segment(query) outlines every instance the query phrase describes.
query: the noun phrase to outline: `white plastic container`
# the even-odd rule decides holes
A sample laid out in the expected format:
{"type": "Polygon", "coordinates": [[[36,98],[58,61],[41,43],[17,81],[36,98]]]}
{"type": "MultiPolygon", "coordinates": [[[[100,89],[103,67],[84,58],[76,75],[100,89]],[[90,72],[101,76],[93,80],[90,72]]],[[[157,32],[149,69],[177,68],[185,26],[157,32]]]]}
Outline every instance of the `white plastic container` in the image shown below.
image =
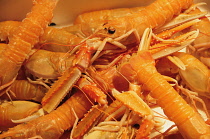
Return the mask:
{"type": "MultiPolygon", "coordinates": [[[[60,26],[68,25],[72,23],[77,15],[81,13],[91,11],[103,9],[117,8],[128,7],[144,6],[149,4],[153,2],[155,0],[60,0],[54,12],[54,15],[53,22],[60,26]]],[[[32,4],[32,0],[0,0],[0,21],[11,20],[21,20],[25,17],[26,13],[30,11],[32,4]]],[[[205,2],[208,4],[201,7],[210,11],[210,0],[195,0],[195,4],[197,2],[205,2]]]]}

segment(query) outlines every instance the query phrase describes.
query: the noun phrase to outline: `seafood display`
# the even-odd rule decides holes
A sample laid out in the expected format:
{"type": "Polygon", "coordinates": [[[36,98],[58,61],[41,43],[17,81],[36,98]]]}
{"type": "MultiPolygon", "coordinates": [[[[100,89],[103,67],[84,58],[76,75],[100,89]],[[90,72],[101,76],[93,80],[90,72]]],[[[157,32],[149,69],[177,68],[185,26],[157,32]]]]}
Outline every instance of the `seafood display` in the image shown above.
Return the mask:
{"type": "Polygon", "coordinates": [[[170,138],[183,139],[210,139],[210,117],[209,113],[210,91],[210,50],[210,22],[207,11],[199,9],[205,2],[198,3],[192,0],[155,0],[151,4],[139,7],[107,9],[82,13],[76,18],[72,25],[59,27],[52,22],[54,9],[60,0],[33,0],[33,5],[31,10],[22,21],[0,21],[0,139],[73,139],[165,139],[170,138]]]}

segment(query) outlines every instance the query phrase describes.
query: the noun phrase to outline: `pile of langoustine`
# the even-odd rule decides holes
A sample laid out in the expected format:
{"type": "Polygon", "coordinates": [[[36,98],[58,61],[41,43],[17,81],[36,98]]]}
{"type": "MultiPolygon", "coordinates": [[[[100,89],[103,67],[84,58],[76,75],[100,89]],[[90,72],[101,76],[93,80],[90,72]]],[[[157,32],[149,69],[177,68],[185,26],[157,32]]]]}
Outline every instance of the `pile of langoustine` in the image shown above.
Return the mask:
{"type": "Polygon", "coordinates": [[[79,15],[73,26],[58,28],[48,26],[53,18],[53,11],[58,0],[35,0],[31,11],[22,22],[12,21],[0,22],[1,53],[0,58],[0,85],[1,92],[0,121],[1,138],[42,138],[46,139],[65,138],[134,138],[138,139],[145,138],[170,138],[169,135],[179,133],[181,138],[210,138],[208,106],[208,100],[210,91],[209,84],[210,80],[209,63],[210,22],[206,17],[207,12],[201,12],[197,6],[204,3],[193,4],[193,0],[157,0],[150,5],[143,7],[96,11],[79,15]],[[153,109],[160,106],[166,116],[157,115],[153,109]],[[166,126],[164,121],[160,117],[166,121],[171,121],[175,123],[165,131],[161,130],[166,126]],[[189,53],[177,52],[185,48],[189,53]]]}

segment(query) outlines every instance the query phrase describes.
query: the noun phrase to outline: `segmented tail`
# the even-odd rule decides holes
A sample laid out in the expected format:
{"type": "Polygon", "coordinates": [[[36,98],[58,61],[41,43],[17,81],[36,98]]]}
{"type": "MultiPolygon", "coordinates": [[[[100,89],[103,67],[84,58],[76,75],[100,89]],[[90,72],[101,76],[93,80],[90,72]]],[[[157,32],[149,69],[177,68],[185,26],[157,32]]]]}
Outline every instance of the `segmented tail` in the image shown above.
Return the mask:
{"type": "Polygon", "coordinates": [[[27,14],[26,18],[21,22],[19,27],[17,28],[12,37],[10,40],[9,45],[7,50],[3,53],[6,58],[8,58],[18,64],[24,61],[34,44],[36,44],[39,40],[39,36],[44,33],[44,29],[46,28],[48,24],[51,20],[53,16],[53,11],[56,5],[57,0],[36,0],[35,2],[34,0],[34,5],[32,8],[31,12],[27,14]]]}

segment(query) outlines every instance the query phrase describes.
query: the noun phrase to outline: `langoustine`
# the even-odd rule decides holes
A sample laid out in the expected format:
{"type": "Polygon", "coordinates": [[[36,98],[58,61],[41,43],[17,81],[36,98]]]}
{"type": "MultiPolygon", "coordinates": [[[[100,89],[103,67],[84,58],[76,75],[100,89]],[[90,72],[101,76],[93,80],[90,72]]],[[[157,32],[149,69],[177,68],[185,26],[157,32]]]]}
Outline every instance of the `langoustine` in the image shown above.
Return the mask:
{"type": "Polygon", "coordinates": [[[210,135],[210,130],[200,115],[193,110],[177,92],[172,88],[170,84],[166,82],[163,78],[156,70],[154,64],[154,62],[151,57],[147,52],[139,52],[141,53],[134,56],[130,59],[131,65],[132,68],[137,72],[138,76],[138,80],[143,83],[145,87],[149,90],[152,97],[157,99],[157,104],[161,107],[163,108],[164,112],[171,120],[175,122],[179,130],[183,136],[183,137],[188,138],[208,138],[210,135]],[[138,65],[137,63],[138,60],[138,65]]]}
{"type": "Polygon", "coordinates": [[[115,38],[127,33],[129,31],[133,29],[136,29],[139,35],[141,36],[146,28],[156,28],[161,26],[172,19],[175,15],[177,15],[182,11],[180,10],[187,9],[193,2],[193,0],[177,1],[179,0],[166,0],[162,1],[160,0],[156,0],[156,1],[146,7],[140,12],[133,14],[129,16],[122,17],[117,20],[113,20],[108,22],[102,27],[101,26],[102,29],[98,31],[98,34],[104,36],[102,35],[109,36],[115,38]],[[166,10],[161,10],[164,9],[166,10]]]}
{"type": "MultiPolygon", "coordinates": [[[[71,33],[76,33],[86,37],[91,35],[98,31],[99,27],[103,25],[105,30],[107,30],[109,34],[114,34],[114,32],[113,28],[110,30],[106,29],[106,24],[113,21],[113,25],[117,25],[116,24],[120,25],[122,23],[116,23],[118,22],[118,18],[124,18],[126,21],[126,18],[131,21],[133,20],[132,16],[136,18],[136,17],[140,18],[141,16],[142,20],[144,20],[145,16],[142,16],[141,12],[144,12],[144,14],[147,14],[144,9],[148,7],[134,7],[132,8],[119,8],[115,9],[103,10],[89,12],[83,13],[77,16],[75,20],[73,25],[65,27],[63,27],[63,29],[71,33]]],[[[174,21],[170,21],[170,18],[166,20],[159,21],[164,23],[161,24],[167,23],[167,20],[171,22],[169,23],[162,28],[169,28],[193,19],[198,18],[203,16],[207,13],[205,12],[199,12],[195,14],[181,14],[180,16],[174,12],[174,16],[177,16],[177,19],[174,19],[174,21]]],[[[135,25],[135,21],[130,25],[134,25],[132,29],[136,29],[135,27],[140,28],[136,26],[135,25]]],[[[118,28],[125,31],[126,32],[123,33],[130,31],[128,30],[130,29],[125,30],[123,30],[127,28],[118,28]]],[[[143,31],[146,27],[141,30],[142,33],[143,31]]],[[[171,8],[171,11],[174,11],[178,9],[172,10],[171,8]]],[[[170,1],[167,1],[169,5],[170,1]]],[[[147,10],[150,11],[149,7],[147,10]]],[[[124,33],[121,34],[118,35],[120,36],[124,33]]],[[[189,6],[190,2],[188,1],[189,6]]],[[[147,27],[151,27],[152,26],[147,26],[147,27]]],[[[182,9],[186,9],[185,7],[182,9]]],[[[164,16],[162,15],[160,14],[160,16],[164,16]]],[[[156,19],[152,20],[155,21],[155,20],[156,19]]]]}
{"type": "Polygon", "coordinates": [[[0,134],[0,138],[4,138],[9,137],[18,139],[27,138],[32,138],[32,137],[36,138],[40,137],[46,139],[57,139],[63,134],[64,130],[71,128],[74,124],[76,117],[81,118],[83,117],[86,112],[90,109],[92,105],[90,100],[88,100],[84,94],[80,91],[78,91],[70,98],[63,104],[55,110],[49,114],[43,116],[26,123],[21,124],[9,129],[8,131],[3,133],[4,134],[0,134]]]}
{"type": "Polygon", "coordinates": [[[36,0],[38,1],[34,1],[34,5],[32,8],[32,10],[21,23],[20,25],[13,35],[12,35],[7,48],[1,53],[0,58],[0,63],[1,67],[0,72],[1,77],[0,81],[0,85],[3,86],[12,82],[12,81],[17,75],[18,71],[22,65],[24,61],[28,56],[30,52],[33,47],[38,41],[39,37],[43,32],[43,31],[51,20],[53,16],[52,12],[53,12],[54,7],[56,6],[57,0],[43,1],[45,0],[36,0]],[[6,67],[4,66],[7,65],[6,67]]]}

